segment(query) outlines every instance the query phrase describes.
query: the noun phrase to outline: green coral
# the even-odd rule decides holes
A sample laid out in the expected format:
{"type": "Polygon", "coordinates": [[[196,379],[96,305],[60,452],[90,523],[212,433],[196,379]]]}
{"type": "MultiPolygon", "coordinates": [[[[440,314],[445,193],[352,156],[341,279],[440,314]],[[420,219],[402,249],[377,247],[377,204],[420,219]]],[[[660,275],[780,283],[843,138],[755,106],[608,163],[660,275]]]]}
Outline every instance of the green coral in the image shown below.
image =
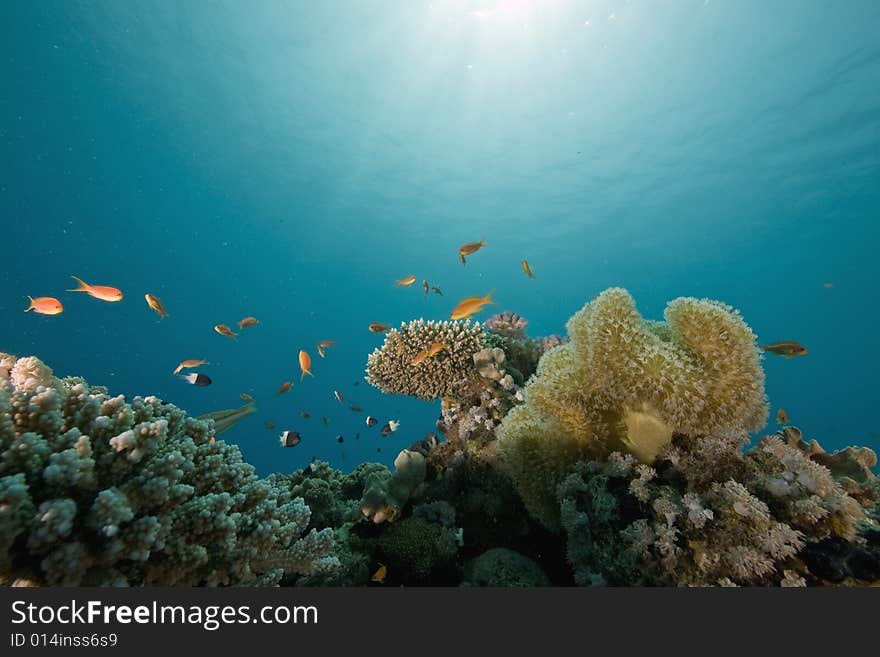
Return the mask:
{"type": "Polygon", "coordinates": [[[449,529],[417,517],[411,517],[389,525],[376,542],[377,558],[387,565],[389,580],[406,584],[429,583],[431,574],[436,570],[445,566],[456,556],[457,550],[454,535],[449,529]]]}
{"type": "Polygon", "coordinates": [[[505,548],[492,548],[469,562],[465,568],[465,578],[462,585],[469,586],[500,587],[525,587],[550,586],[550,580],[537,563],[531,559],[515,551],[505,548]]]}
{"type": "Polygon", "coordinates": [[[154,397],[110,397],[102,387],[91,388],[81,379],[58,380],[36,357],[17,359],[0,353],[0,582],[24,579],[38,585],[229,585],[277,583],[284,571],[310,573],[336,566],[330,530],[306,532],[310,515],[308,506],[289,492],[255,476],[253,468],[242,460],[238,447],[212,440],[212,423],[189,418],[183,411],[154,397]]]}
{"type": "Polygon", "coordinates": [[[556,487],[576,461],[602,457],[613,451],[629,452],[645,463],[652,462],[676,434],[717,436],[736,443],[766,422],[767,410],[761,356],[752,332],[736,312],[719,302],[682,297],[667,304],[664,323],[648,322],[637,313],[632,297],[623,289],[614,288],[604,291],[569,320],[567,328],[572,340],[543,354],[536,374],[524,388],[525,404],[509,412],[499,429],[499,445],[508,469],[520,489],[529,511],[551,528],[559,527],[558,508],[554,501],[556,487]]]}

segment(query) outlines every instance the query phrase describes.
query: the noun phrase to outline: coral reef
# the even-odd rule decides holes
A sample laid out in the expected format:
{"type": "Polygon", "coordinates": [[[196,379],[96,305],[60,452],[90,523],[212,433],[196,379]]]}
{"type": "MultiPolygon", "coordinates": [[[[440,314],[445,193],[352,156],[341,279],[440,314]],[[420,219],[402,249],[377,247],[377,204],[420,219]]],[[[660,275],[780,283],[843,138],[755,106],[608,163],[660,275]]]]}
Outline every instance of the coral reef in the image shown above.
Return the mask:
{"type": "Polygon", "coordinates": [[[467,321],[427,321],[420,319],[401,325],[400,329],[393,329],[387,333],[382,347],[374,350],[368,357],[365,380],[387,394],[403,394],[426,400],[431,400],[447,396],[453,397],[459,394],[459,388],[475,375],[473,355],[483,348],[483,331],[479,324],[467,321]],[[444,343],[445,349],[415,365],[411,363],[417,355],[429,349],[433,343],[444,343]]]}
{"type": "Polygon", "coordinates": [[[458,553],[454,534],[447,528],[418,517],[410,517],[387,527],[377,541],[376,559],[388,565],[388,575],[395,582],[405,584],[420,584],[431,583],[430,577],[434,571],[446,567],[458,553]]]}
{"type": "Polygon", "coordinates": [[[569,320],[567,327],[572,340],[545,353],[539,362],[537,374],[524,387],[525,404],[514,408],[504,419],[498,435],[502,455],[531,512],[552,528],[558,526],[558,508],[554,501],[556,487],[576,461],[600,458],[613,451],[627,452],[650,464],[676,434],[713,436],[736,445],[765,423],[768,409],[764,391],[764,376],[754,335],[736,312],[718,302],[688,298],[673,299],[664,312],[666,323],[647,322],[637,313],[634,301],[624,289],[614,288],[604,291],[569,320]]]}
{"type": "Polygon", "coordinates": [[[484,325],[486,330],[495,334],[510,338],[525,338],[525,330],[528,325],[528,321],[516,313],[505,311],[489,318],[484,325]]]}
{"type": "Polygon", "coordinates": [[[26,580],[36,585],[231,585],[276,584],[285,572],[309,573],[336,567],[330,530],[306,532],[311,512],[303,500],[255,476],[252,467],[243,462],[238,448],[212,439],[212,422],[199,421],[154,397],[126,399],[74,378],[59,380],[38,358],[0,355],[0,570],[0,581],[26,580]]]}
{"type": "Polygon", "coordinates": [[[371,519],[375,524],[394,520],[407,502],[424,480],[426,475],[426,459],[420,452],[403,449],[394,460],[395,470],[393,474],[379,471],[370,474],[366,479],[360,507],[364,517],[371,519]]]}
{"type": "Polygon", "coordinates": [[[509,587],[525,587],[550,586],[550,580],[537,563],[531,559],[515,551],[505,548],[494,548],[485,552],[468,563],[465,568],[465,575],[462,586],[509,587]]]}

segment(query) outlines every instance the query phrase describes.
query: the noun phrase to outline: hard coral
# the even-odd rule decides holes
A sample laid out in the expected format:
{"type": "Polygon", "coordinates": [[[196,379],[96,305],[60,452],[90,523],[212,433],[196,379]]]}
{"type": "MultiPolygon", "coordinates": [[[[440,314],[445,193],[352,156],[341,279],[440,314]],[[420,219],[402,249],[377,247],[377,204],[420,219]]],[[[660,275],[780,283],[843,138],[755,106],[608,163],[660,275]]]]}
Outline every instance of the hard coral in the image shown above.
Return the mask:
{"type": "Polygon", "coordinates": [[[476,375],[472,356],[483,348],[483,331],[479,324],[468,321],[427,321],[419,319],[389,331],[381,348],[375,349],[368,357],[365,380],[387,394],[404,394],[426,400],[455,395],[459,387],[476,375]],[[411,362],[421,352],[428,350],[435,343],[444,343],[445,349],[415,365],[411,362]]]}
{"type": "Polygon", "coordinates": [[[251,466],[243,462],[238,448],[220,441],[210,442],[213,424],[190,418],[181,410],[154,397],[126,399],[108,396],[103,388],[89,386],[80,379],[59,380],[35,357],[17,359],[0,353],[0,579],[7,582],[23,578],[39,585],[187,585],[265,584],[277,582],[285,570],[308,573],[335,566],[330,530],[304,534],[311,513],[303,501],[255,476],[251,466]]]}
{"type": "Polygon", "coordinates": [[[572,340],[545,353],[539,362],[537,374],[524,387],[525,404],[506,416],[499,431],[500,448],[531,512],[551,527],[558,526],[558,513],[550,502],[558,484],[576,460],[601,457],[612,451],[629,452],[645,463],[651,463],[676,434],[712,435],[735,443],[764,424],[767,414],[763,372],[754,335],[735,311],[715,301],[679,298],[666,305],[666,324],[647,322],[637,312],[632,298],[624,289],[614,288],[604,291],[569,320],[567,327],[572,340]]]}
{"type": "Polygon", "coordinates": [[[485,323],[486,331],[506,337],[517,338],[525,338],[525,330],[528,325],[528,321],[519,315],[508,311],[504,311],[489,318],[485,323]]]}

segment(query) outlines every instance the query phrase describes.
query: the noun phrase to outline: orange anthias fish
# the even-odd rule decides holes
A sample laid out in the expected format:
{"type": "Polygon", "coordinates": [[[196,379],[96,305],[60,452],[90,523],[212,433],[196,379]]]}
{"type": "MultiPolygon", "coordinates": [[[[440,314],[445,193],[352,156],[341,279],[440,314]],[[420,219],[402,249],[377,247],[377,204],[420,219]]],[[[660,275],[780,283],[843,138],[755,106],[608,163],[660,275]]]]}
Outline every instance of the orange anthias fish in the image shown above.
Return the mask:
{"type": "Polygon", "coordinates": [[[495,305],[491,298],[491,291],[484,297],[470,297],[461,301],[451,313],[450,318],[454,320],[469,318],[473,314],[480,312],[485,305],[495,305]]]}
{"type": "Polygon", "coordinates": [[[301,371],[301,380],[304,380],[305,375],[314,376],[310,370],[311,364],[311,359],[308,353],[304,350],[300,350],[299,355],[299,363],[301,371]]]}
{"type": "Polygon", "coordinates": [[[123,297],[122,291],[114,287],[99,285],[89,285],[82,280],[75,276],[71,277],[78,282],[78,288],[66,291],[75,292],[84,292],[97,299],[108,302],[119,302],[123,297]]]}
{"type": "Polygon", "coordinates": [[[780,408],[777,413],[776,420],[778,424],[789,424],[789,417],[784,409],[780,408]]]}
{"type": "Polygon", "coordinates": [[[33,311],[38,314],[51,315],[56,315],[63,312],[63,306],[59,300],[51,297],[39,297],[35,298],[28,296],[30,304],[23,312],[33,311]]]}
{"type": "Polygon", "coordinates": [[[255,400],[252,396],[247,393],[240,393],[240,398],[244,401],[248,403],[253,403],[256,401],[255,400]]]}
{"type": "Polygon", "coordinates": [[[208,364],[208,361],[200,359],[191,359],[183,361],[177,366],[173,372],[174,375],[178,374],[181,370],[186,369],[197,367],[203,365],[208,364]]]}
{"type": "Polygon", "coordinates": [[[448,348],[446,344],[441,342],[436,342],[431,345],[427,351],[427,357],[433,357],[442,351],[447,350],[448,352],[448,348]]]}
{"type": "Polygon", "coordinates": [[[416,275],[411,275],[402,279],[396,280],[395,283],[396,286],[409,286],[413,284],[417,279],[416,275]]]}
{"type": "Polygon", "coordinates": [[[372,576],[371,581],[379,583],[384,583],[387,573],[387,569],[385,565],[379,562],[379,567],[376,571],[372,576]]]}
{"type": "Polygon", "coordinates": [[[369,331],[376,333],[383,333],[389,330],[390,326],[386,324],[379,322],[374,322],[369,325],[369,331]]]}
{"type": "Polygon", "coordinates": [[[765,351],[788,358],[805,355],[809,352],[804,346],[794,341],[782,341],[766,345],[760,345],[760,348],[765,351]]]}
{"type": "Polygon", "coordinates": [[[287,392],[291,389],[293,385],[291,381],[284,381],[280,386],[275,395],[279,396],[287,392]]]}
{"type": "Polygon", "coordinates": [[[470,255],[474,253],[483,247],[487,245],[485,241],[481,241],[477,242],[466,243],[460,247],[458,251],[462,264],[466,264],[465,258],[470,255]]]}
{"type": "Polygon", "coordinates": [[[530,278],[535,279],[535,277],[527,260],[523,259],[521,263],[522,268],[525,274],[530,278]]]}
{"type": "Polygon", "coordinates": [[[214,330],[220,335],[234,339],[237,339],[237,334],[232,331],[227,325],[219,324],[214,326],[214,330]]]}
{"type": "Polygon", "coordinates": [[[160,299],[157,297],[149,293],[145,293],[145,299],[149,307],[159,315],[161,320],[169,316],[160,299]]]}
{"type": "Polygon", "coordinates": [[[424,350],[420,352],[410,361],[410,365],[415,366],[420,365],[428,356],[428,350],[424,350]]]}
{"type": "Polygon", "coordinates": [[[250,327],[256,326],[259,322],[255,317],[249,316],[242,319],[237,323],[240,330],[250,327]]]}

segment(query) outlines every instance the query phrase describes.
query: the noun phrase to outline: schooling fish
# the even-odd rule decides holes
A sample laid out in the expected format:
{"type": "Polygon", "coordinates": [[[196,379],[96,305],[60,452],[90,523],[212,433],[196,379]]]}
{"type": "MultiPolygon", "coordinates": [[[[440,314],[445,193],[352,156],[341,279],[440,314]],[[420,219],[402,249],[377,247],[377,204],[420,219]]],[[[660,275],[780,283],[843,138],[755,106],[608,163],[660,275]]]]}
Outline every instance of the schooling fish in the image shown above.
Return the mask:
{"type": "Polygon", "coordinates": [[[451,319],[456,320],[468,318],[473,314],[480,312],[485,305],[494,305],[495,303],[491,298],[492,290],[484,297],[470,297],[463,300],[457,305],[450,315],[451,319]]]}
{"type": "Polygon", "coordinates": [[[250,403],[254,403],[256,401],[255,400],[252,396],[247,393],[242,393],[241,392],[240,397],[243,401],[250,403]]]}
{"type": "Polygon", "coordinates": [[[173,374],[178,374],[181,370],[196,367],[203,365],[208,364],[208,361],[200,359],[189,359],[183,361],[177,366],[173,372],[173,374]]]}
{"type": "Polygon", "coordinates": [[[290,381],[284,381],[279,387],[276,393],[276,396],[279,396],[289,391],[292,387],[293,383],[290,381]]]}
{"type": "Polygon", "coordinates": [[[349,408],[354,412],[358,412],[358,413],[363,411],[362,407],[359,406],[355,404],[349,404],[349,408]]]}
{"type": "Polygon", "coordinates": [[[383,437],[386,437],[397,430],[400,424],[400,421],[389,420],[381,429],[381,433],[383,437]]]}
{"type": "Polygon", "coordinates": [[[782,341],[766,345],[760,345],[760,348],[765,351],[788,358],[805,355],[809,352],[804,346],[794,341],[782,341]]]}
{"type": "Polygon", "coordinates": [[[462,264],[466,264],[465,257],[470,255],[474,253],[486,245],[485,241],[481,241],[477,242],[466,243],[460,247],[458,251],[462,264]]]}
{"type": "Polygon", "coordinates": [[[96,299],[108,302],[119,302],[123,297],[123,293],[117,288],[108,286],[96,285],[89,285],[82,280],[75,276],[70,276],[79,283],[77,289],[66,290],[70,292],[84,292],[96,299]]]}
{"type": "Polygon", "coordinates": [[[207,386],[211,384],[212,380],[206,375],[199,373],[192,373],[184,375],[178,375],[183,379],[192,385],[201,386],[207,386]]]}
{"type": "Polygon", "coordinates": [[[264,424],[267,429],[274,429],[275,427],[274,423],[271,421],[267,420],[264,424]]]}
{"type": "Polygon", "coordinates": [[[439,286],[433,285],[431,287],[431,291],[438,295],[443,296],[442,290],[441,290],[439,286]]]}
{"type": "Polygon", "coordinates": [[[376,425],[379,421],[377,419],[371,416],[367,416],[365,422],[368,427],[372,427],[376,425]]]}
{"type": "Polygon", "coordinates": [[[314,376],[310,370],[311,364],[311,359],[308,353],[304,350],[300,350],[299,355],[299,364],[301,371],[301,381],[307,375],[314,377],[314,376]]]}
{"type": "Polygon", "coordinates": [[[324,416],[323,415],[322,420],[325,426],[328,426],[330,422],[330,418],[328,416],[324,416]]]}
{"type": "Polygon", "coordinates": [[[63,307],[60,301],[51,297],[39,297],[35,298],[28,296],[30,304],[23,312],[27,312],[33,310],[36,314],[55,315],[59,314],[63,311],[63,307]]]}
{"type": "Polygon", "coordinates": [[[428,281],[425,279],[423,279],[422,285],[424,292],[424,296],[426,300],[427,297],[430,289],[428,281]]]}
{"type": "Polygon", "coordinates": [[[286,448],[293,447],[297,446],[301,441],[301,436],[298,432],[287,430],[280,435],[279,440],[281,446],[286,448]]]}
{"type": "Polygon", "coordinates": [[[329,340],[325,340],[317,343],[316,349],[320,357],[323,358],[325,357],[325,349],[331,347],[335,345],[335,341],[329,340]]]}
{"type": "Polygon", "coordinates": [[[338,435],[336,439],[338,443],[342,443],[344,442],[344,438],[343,435],[338,435]]]}
{"type": "Polygon", "coordinates": [[[300,417],[304,419],[306,419],[310,418],[310,414],[307,410],[303,410],[299,412],[300,417]]]}
{"type": "Polygon", "coordinates": [[[340,404],[344,404],[344,398],[342,394],[337,390],[333,389],[333,394],[334,396],[340,404]]]}
{"type": "Polygon", "coordinates": [[[428,356],[428,350],[424,350],[415,355],[410,362],[410,366],[417,366],[421,364],[428,356]]]}
{"type": "Polygon", "coordinates": [[[379,322],[374,322],[369,325],[369,331],[376,333],[383,333],[389,330],[390,326],[386,324],[379,322]]]}
{"type": "Polygon", "coordinates": [[[395,281],[395,285],[403,287],[412,285],[417,279],[416,275],[411,275],[404,278],[395,281]]]}
{"type": "Polygon", "coordinates": [[[250,327],[256,326],[259,322],[255,317],[249,316],[242,319],[237,323],[240,330],[250,327]]]}
{"type": "Polygon", "coordinates": [[[522,268],[524,272],[528,277],[533,279],[536,278],[533,273],[527,260],[523,259],[521,263],[522,268]]]}
{"type": "Polygon", "coordinates": [[[789,424],[789,418],[785,410],[781,408],[779,408],[776,417],[776,422],[779,424],[789,424]]]}
{"type": "Polygon", "coordinates": [[[145,293],[145,299],[149,307],[160,316],[160,320],[169,316],[164,306],[159,298],[149,293],[145,293]]]}
{"type": "Polygon", "coordinates": [[[237,334],[232,331],[228,325],[219,324],[214,326],[214,331],[223,336],[228,337],[232,339],[237,339],[237,334]]]}

